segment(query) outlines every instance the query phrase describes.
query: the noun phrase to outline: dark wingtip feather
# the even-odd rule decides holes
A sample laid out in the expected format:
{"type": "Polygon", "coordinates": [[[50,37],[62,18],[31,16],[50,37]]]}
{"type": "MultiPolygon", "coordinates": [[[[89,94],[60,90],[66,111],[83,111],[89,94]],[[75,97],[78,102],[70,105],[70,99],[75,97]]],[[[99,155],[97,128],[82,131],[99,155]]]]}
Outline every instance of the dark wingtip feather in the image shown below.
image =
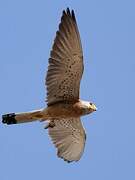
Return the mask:
{"type": "Polygon", "coordinates": [[[67,14],[70,15],[70,10],[68,6],[67,10],[67,14]]]}
{"type": "Polygon", "coordinates": [[[74,10],[70,11],[69,7],[68,6],[66,10],[63,10],[63,16],[67,16],[66,15],[70,16],[73,20],[75,23],[76,21],[74,10]]]}
{"type": "Polygon", "coordinates": [[[64,9],[63,11],[63,15],[66,15],[66,13],[64,9]]]}
{"type": "Polygon", "coordinates": [[[66,10],[63,10],[63,16],[67,15],[72,17],[72,18],[76,23],[76,20],[74,10],[70,11],[69,7],[68,6],[66,10]]]}
{"type": "Polygon", "coordinates": [[[72,17],[75,22],[76,22],[76,20],[74,10],[72,10],[72,17]]]}
{"type": "Polygon", "coordinates": [[[58,149],[57,156],[62,159],[66,162],[69,163],[73,162],[73,160],[71,160],[71,161],[67,159],[60,155],[60,151],[58,149]]]}

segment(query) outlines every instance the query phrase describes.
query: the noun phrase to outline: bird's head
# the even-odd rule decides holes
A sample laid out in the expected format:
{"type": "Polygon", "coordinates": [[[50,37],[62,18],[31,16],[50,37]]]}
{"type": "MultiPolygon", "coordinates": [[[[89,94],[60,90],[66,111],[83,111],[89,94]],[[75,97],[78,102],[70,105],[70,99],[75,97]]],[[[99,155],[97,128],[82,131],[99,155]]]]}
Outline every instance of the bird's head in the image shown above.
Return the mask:
{"type": "Polygon", "coordinates": [[[89,114],[97,110],[96,105],[94,103],[86,101],[82,101],[82,100],[78,103],[80,104],[77,103],[82,110],[83,112],[83,114],[89,114]]]}
{"type": "Polygon", "coordinates": [[[95,104],[91,102],[89,102],[89,106],[88,107],[91,113],[92,112],[97,111],[97,108],[95,104]]]}

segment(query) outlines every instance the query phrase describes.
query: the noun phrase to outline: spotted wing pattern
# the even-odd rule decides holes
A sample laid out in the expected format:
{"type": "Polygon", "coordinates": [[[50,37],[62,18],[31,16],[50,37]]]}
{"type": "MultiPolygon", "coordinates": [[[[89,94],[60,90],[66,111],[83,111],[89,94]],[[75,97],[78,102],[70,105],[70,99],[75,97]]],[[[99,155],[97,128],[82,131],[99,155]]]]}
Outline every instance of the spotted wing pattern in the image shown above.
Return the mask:
{"type": "Polygon", "coordinates": [[[55,38],[51,53],[50,54],[48,70],[46,78],[47,92],[47,99],[48,105],[54,104],[54,103],[62,101],[70,101],[77,100],[79,99],[79,95],[80,81],[82,76],[83,70],[83,57],[81,44],[80,37],[75,17],[74,12],[75,11],[70,12],[69,8],[67,11],[63,11],[63,13],[59,27],[59,29],[56,34],[56,38],[55,38]]]}
{"type": "Polygon", "coordinates": [[[85,144],[86,136],[85,131],[80,120],[80,118],[72,118],[68,119],[55,119],[53,123],[54,123],[54,127],[49,127],[49,134],[54,144],[57,149],[57,156],[61,158],[68,162],[77,161],[80,159],[83,153],[85,144]]]}

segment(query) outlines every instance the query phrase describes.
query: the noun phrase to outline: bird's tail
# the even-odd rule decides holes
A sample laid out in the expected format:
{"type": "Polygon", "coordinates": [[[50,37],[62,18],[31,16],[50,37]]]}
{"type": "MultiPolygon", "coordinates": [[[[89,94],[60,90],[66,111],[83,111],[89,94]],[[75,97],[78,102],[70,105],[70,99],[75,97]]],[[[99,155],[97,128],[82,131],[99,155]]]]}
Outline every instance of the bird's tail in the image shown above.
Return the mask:
{"type": "Polygon", "coordinates": [[[25,113],[11,113],[2,115],[2,123],[9,124],[7,125],[14,124],[23,123],[35,121],[40,120],[42,120],[43,117],[42,112],[41,110],[36,110],[38,111],[25,112],[27,113],[23,112],[25,113]]]}

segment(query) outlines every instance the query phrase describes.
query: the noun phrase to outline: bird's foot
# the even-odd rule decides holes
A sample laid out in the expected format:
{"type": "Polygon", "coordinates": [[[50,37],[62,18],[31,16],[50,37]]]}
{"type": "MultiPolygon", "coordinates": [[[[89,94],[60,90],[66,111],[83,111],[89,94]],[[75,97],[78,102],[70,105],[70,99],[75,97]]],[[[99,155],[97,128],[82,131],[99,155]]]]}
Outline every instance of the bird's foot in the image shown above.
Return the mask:
{"type": "Polygon", "coordinates": [[[46,125],[44,129],[53,128],[55,125],[54,121],[49,122],[47,125],[46,125]]]}

